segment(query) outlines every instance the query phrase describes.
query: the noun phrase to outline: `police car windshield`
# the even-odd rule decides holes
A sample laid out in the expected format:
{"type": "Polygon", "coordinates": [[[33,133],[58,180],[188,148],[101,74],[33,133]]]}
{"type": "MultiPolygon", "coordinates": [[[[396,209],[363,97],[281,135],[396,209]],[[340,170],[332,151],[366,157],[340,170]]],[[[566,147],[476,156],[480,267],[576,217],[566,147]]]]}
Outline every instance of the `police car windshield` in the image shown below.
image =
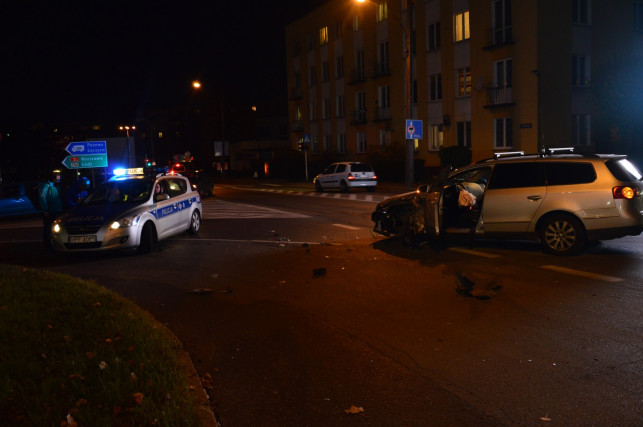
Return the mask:
{"type": "Polygon", "coordinates": [[[126,204],[141,203],[146,201],[150,198],[153,182],[140,180],[130,180],[126,181],[112,181],[101,184],[84,199],[81,204],[86,206],[112,204],[126,204]]]}

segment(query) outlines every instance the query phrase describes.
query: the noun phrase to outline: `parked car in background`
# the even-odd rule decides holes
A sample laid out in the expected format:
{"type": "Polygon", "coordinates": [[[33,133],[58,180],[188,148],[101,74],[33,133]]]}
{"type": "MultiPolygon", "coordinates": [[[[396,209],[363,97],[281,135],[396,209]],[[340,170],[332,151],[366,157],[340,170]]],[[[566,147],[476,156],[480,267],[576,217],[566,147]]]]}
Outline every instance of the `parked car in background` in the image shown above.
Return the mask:
{"type": "Polygon", "coordinates": [[[539,240],[545,252],[561,255],[575,254],[582,250],[588,240],[600,240],[640,234],[643,230],[643,175],[624,155],[604,154],[573,154],[573,149],[551,149],[537,155],[526,155],[522,152],[498,154],[492,158],[455,170],[441,182],[436,182],[429,192],[416,195],[408,214],[401,214],[395,220],[378,208],[371,217],[375,223],[374,231],[387,235],[402,234],[411,242],[433,237],[463,234],[471,237],[516,238],[531,238],[539,240]]]}
{"type": "Polygon", "coordinates": [[[338,162],[330,165],[314,178],[313,182],[316,191],[321,192],[327,189],[338,189],[343,192],[347,192],[354,188],[364,188],[370,192],[376,191],[377,183],[377,177],[372,167],[366,163],[358,162],[338,162]]]}
{"type": "Polygon", "coordinates": [[[37,196],[38,183],[34,181],[30,182],[4,183],[0,185],[0,217],[13,217],[38,214],[41,212],[38,205],[37,196]]]}

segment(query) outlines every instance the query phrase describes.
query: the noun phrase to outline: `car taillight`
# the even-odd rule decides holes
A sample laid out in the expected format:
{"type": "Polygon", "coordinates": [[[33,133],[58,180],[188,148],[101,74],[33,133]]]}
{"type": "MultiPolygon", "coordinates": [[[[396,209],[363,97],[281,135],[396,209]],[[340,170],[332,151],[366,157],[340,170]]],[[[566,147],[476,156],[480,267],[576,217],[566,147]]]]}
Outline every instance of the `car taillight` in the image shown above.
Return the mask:
{"type": "Polygon", "coordinates": [[[638,189],[627,186],[617,186],[612,189],[614,199],[633,199],[639,195],[638,189]]]}
{"type": "Polygon", "coordinates": [[[348,180],[354,180],[354,175],[353,177],[352,173],[349,173],[347,177],[348,180]]]}
{"type": "Polygon", "coordinates": [[[377,176],[375,175],[373,175],[372,179],[376,180],[377,178],[377,176]]]}

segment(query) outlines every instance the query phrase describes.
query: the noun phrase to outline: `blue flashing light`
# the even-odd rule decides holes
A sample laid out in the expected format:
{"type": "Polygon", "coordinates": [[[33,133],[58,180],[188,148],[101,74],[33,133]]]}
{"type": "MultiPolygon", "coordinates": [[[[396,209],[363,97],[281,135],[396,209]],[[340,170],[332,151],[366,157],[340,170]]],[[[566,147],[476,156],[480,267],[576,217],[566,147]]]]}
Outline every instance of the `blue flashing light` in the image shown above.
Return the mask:
{"type": "Polygon", "coordinates": [[[118,168],[113,170],[113,174],[114,176],[118,176],[125,175],[127,171],[125,168],[118,168]]]}

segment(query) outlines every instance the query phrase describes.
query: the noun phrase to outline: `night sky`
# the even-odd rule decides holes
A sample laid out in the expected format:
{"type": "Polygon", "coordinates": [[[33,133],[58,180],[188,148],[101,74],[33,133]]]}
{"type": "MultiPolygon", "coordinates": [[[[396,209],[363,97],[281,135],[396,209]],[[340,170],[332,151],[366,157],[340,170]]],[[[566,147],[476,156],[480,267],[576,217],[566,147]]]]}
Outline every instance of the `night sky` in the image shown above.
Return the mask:
{"type": "Polygon", "coordinates": [[[286,97],[284,25],[305,13],[323,1],[245,2],[218,1],[191,3],[187,1],[167,3],[132,0],[121,5],[114,1],[98,2],[63,1],[39,2],[11,1],[14,5],[1,4],[0,9],[0,126],[6,127],[20,124],[112,120],[133,121],[142,109],[170,106],[190,96],[192,79],[200,79],[211,95],[224,90],[225,97],[248,105],[277,96],[286,97]]]}

